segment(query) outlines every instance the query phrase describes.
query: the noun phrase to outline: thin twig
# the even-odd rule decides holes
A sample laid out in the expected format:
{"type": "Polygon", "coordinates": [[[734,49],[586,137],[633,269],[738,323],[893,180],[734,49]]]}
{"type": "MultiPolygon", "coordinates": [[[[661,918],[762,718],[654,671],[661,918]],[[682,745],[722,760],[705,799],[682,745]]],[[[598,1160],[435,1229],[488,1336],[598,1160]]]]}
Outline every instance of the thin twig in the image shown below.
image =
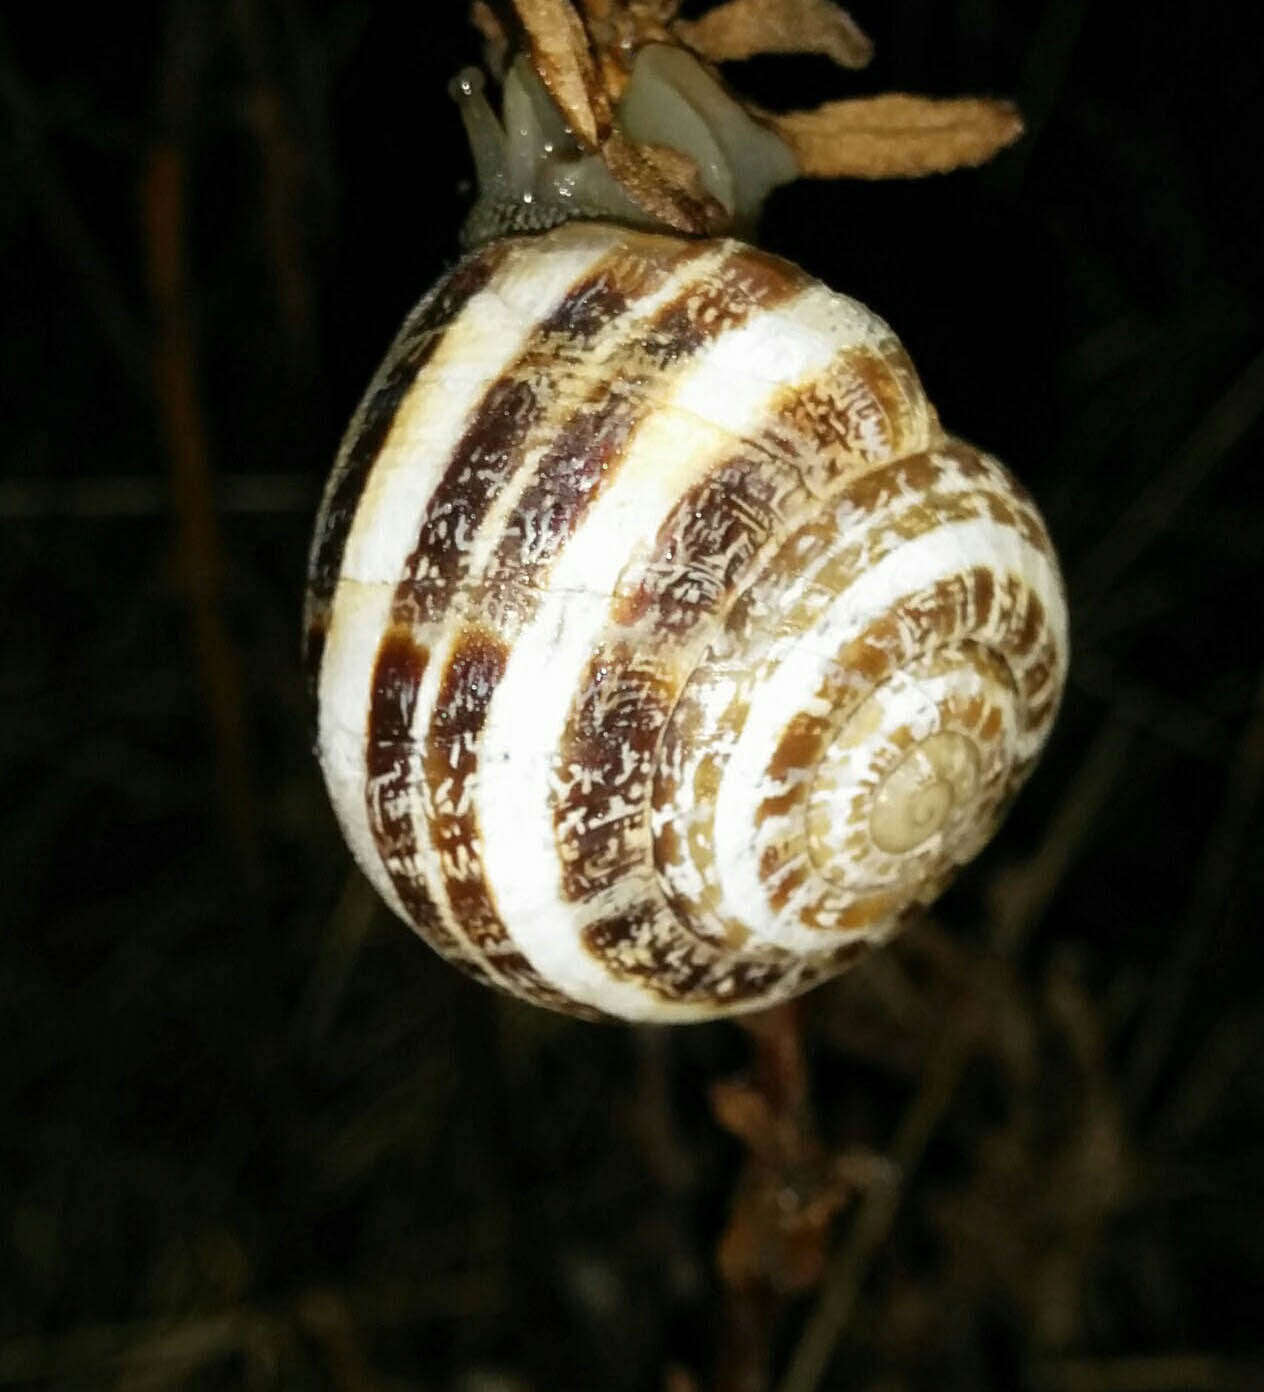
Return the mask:
{"type": "Polygon", "coordinates": [[[916,1098],[904,1116],[890,1149],[891,1179],[871,1186],[862,1201],[847,1240],[830,1263],[815,1306],[780,1387],[780,1392],[813,1392],[826,1372],[836,1344],[848,1322],[868,1272],[895,1219],[905,1186],[952,1098],[969,1050],[973,1026],[962,1021],[952,1024],[934,1053],[916,1098]]]}
{"type": "Polygon", "coordinates": [[[746,1155],[717,1252],[717,1265],[726,1287],[713,1383],[718,1392],[766,1392],[771,1378],[773,1339],[779,1315],[790,1293],[816,1283],[825,1260],[830,1222],[846,1194],[828,1168],[811,1113],[799,1002],[791,1001],[741,1021],[754,1046],[750,1077],[714,1085],[711,1098],[714,1115],[746,1146],[746,1155]]]}

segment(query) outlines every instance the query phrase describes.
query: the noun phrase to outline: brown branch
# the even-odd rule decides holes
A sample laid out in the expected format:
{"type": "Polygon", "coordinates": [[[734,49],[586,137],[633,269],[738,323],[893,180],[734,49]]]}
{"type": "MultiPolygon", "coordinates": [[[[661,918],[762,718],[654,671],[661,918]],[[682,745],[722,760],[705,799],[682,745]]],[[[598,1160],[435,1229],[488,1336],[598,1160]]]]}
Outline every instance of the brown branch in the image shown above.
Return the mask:
{"type": "Polygon", "coordinates": [[[857,1187],[870,1178],[870,1157],[832,1156],[819,1139],[811,1108],[798,1002],[793,1002],[743,1018],[741,1023],[752,1039],[753,1055],[749,1077],[716,1083],[711,1090],[712,1111],[720,1124],[742,1141],[747,1151],[715,1258],[725,1292],[713,1386],[723,1392],[762,1392],[769,1386],[776,1326],[790,1298],[817,1285],[826,1262],[831,1223],[857,1187]]]}

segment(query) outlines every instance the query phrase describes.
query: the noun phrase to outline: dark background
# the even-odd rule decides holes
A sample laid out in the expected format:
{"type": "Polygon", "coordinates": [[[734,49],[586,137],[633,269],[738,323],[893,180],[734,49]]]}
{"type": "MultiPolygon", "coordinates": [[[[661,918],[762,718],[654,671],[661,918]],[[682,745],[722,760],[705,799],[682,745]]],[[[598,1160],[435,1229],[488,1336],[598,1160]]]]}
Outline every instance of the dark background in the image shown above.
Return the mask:
{"type": "MultiPolygon", "coordinates": [[[[584,1025],[494,997],[447,968],[371,900],[341,847],[313,760],[297,651],[305,549],[318,491],[344,423],[404,311],[454,257],[469,170],[446,80],[480,53],[461,6],[187,0],[166,6],[7,7],[0,23],[0,246],[4,398],[0,525],[0,1387],[618,1389],[708,1387],[726,1307],[714,1260],[743,1148],[711,1118],[709,1088],[744,1067],[751,1045],[732,1024],[654,1031],[584,1025]]],[[[898,328],[947,424],[1007,459],[1039,500],[1067,565],[1076,663],[1053,745],[1003,833],[922,927],[806,1003],[804,1024],[819,1131],[833,1154],[905,1158],[893,1223],[869,1252],[856,1236],[860,1197],[835,1222],[835,1273],[854,1262],[856,1291],[832,1330],[828,1388],[1176,1389],[1264,1386],[1264,1015],[1262,495],[1258,480],[1264,376],[1260,53],[1235,5],[1189,10],[1075,0],[870,0],[853,8],[879,49],[861,76],[812,60],[761,60],[728,73],[737,86],[775,107],[886,89],[1013,95],[1031,133],[990,169],[913,183],[794,186],[772,198],[761,241],[871,305],[898,328]]],[[[768,1355],[779,1374],[792,1360],[815,1297],[784,1300],[768,1355]]]]}

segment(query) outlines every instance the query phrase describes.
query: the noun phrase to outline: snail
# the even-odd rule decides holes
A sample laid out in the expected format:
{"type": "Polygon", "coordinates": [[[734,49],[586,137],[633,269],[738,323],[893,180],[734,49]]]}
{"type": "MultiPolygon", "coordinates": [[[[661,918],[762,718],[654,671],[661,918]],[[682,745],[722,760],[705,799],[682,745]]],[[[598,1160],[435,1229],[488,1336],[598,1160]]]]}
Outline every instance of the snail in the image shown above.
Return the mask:
{"type": "Polygon", "coordinates": [[[472,247],[411,312],[351,422],[321,504],[309,565],[305,650],[318,701],[317,751],[333,806],[353,855],[388,905],[444,956],[479,980],[539,1004],[583,1016],[666,1022],[701,1020],[763,1008],[809,989],[885,941],[987,842],[1038,756],[1057,711],[1067,664],[1067,614],[1056,556],[1036,507],[1000,462],[943,430],[905,351],[880,317],[785,261],[726,235],[681,236],[646,204],[746,228],[769,188],[795,174],[787,148],[684,49],[653,43],[638,52],[610,127],[634,151],[661,152],[673,126],[699,180],[682,182],[670,158],[655,198],[572,134],[533,69],[520,61],[506,73],[502,126],[472,74],[456,81],[482,190],[465,232],[472,247]]]}

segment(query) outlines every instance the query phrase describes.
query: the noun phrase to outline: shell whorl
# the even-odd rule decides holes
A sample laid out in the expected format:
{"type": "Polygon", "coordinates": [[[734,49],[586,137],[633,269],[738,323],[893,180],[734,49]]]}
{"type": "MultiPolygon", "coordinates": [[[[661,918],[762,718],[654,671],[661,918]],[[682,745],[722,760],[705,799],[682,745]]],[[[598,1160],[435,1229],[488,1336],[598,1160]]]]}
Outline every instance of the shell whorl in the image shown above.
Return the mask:
{"type": "Polygon", "coordinates": [[[410,315],[352,423],[326,491],[311,557],[306,650],[318,697],[318,750],[334,806],[356,858],[390,905],[440,951],[480,979],[554,1008],[637,1019],[690,1020],[761,1007],[806,989],[884,938],[984,843],[1037,754],[1055,713],[1066,664],[1066,616],[1055,558],[1036,510],[999,463],[944,434],[903,350],[880,319],[784,262],[733,241],[695,241],[574,222],[537,237],[496,241],[467,257],[410,315]]]}

